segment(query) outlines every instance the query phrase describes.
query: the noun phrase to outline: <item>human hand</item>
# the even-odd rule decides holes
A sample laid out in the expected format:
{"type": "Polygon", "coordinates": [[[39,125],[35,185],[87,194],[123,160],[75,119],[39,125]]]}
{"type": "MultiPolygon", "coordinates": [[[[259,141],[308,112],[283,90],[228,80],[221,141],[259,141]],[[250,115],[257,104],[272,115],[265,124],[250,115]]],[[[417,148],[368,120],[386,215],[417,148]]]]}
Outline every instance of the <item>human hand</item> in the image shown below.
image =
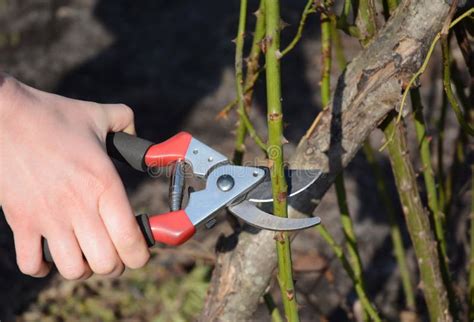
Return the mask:
{"type": "Polygon", "coordinates": [[[109,276],[117,276],[123,272],[125,266],[135,269],[142,266],[149,260],[149,251],[138,226],[121,181],[105,149],[106,133],[123,131],[134,134],[133,112],[129,107],[119,104],[100,104],[70,99],[31,88],[6,75],[0,75],[0,201],[8,223],[13,231],[18,266],[23,273],[40,278],[48,274],[50,267],[42,258],[42,237],[47,239],[52,256],[59,272],[67,279],[81,279],[89,277],[93,273],[109,276]]]}

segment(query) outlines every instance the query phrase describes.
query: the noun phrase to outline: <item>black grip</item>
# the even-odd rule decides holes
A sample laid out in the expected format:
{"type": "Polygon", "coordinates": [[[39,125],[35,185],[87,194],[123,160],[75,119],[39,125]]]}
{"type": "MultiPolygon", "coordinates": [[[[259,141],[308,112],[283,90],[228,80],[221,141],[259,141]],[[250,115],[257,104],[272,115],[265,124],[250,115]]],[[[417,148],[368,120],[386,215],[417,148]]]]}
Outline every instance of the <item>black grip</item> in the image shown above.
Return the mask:
{"type": "MultiPolygon", "coordinates": [[[[135,215],[135,217],[138,225],[144,237],[148,247],[152,247],[155,245],[155,241],[153,237],[152,231],[149,222],[148,217],[149,216],[145,214],[135,215]]],[[[42,244],[43,258],[46,262],[53,263],[53,259],[51,254],[50,251],[47,240],[44,237],[42,240],[42,244]]]]}
{"type": "Polygon", "coordinates": [[[119,161],[125,162],[135,169],[141,171],[146,171],[146,166],[144,162],[144,158],[147,151],[153,143],[147,140],[122,132],[118,132],[116,133],[108,133],[106,140],[106,146],[109,156],[119,161]]]}

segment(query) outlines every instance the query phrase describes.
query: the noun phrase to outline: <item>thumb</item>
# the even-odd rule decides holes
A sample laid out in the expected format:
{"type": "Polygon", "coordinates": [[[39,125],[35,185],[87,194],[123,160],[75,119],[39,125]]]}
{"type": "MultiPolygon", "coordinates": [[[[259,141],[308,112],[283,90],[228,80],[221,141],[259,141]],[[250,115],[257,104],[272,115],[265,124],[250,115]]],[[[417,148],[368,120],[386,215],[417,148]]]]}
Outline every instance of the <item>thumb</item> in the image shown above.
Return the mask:
{"type": "Polygon", "coordinates": [[[125,132],[129,134],[135,135],[136,134],[134,122],[134,113],[132,109],[126,105],[122,104],[103,104],[102,106],[106,116],[107,128],[108,132],[125,132]]]}

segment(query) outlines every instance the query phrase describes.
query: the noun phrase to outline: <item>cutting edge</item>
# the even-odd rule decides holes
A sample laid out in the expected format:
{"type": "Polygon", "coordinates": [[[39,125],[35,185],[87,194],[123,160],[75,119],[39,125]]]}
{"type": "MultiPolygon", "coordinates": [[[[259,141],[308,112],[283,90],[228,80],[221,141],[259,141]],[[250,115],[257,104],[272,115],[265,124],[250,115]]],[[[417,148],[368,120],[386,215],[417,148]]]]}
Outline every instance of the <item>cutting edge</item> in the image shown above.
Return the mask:
{"type": "MultiPolygon", "coordinates": [[[[302,170],[298,169],[285,169],[288,183],[288,197],[292,197],[297,195],[304,191],[313,184],[321,177],[323,173],[321,170],[317,169],[302,170]],[[302,183],[295,180],[305,180],[302,183]]],[[[273,198],[271,196],[271,181],[265,180],[261,183],[248,194],[247,200],[254,203],[268,203],[273,202],[273,198]],[[255,197],[261,194],[265,195],[262,197],[255,197]],[[268,194],[268,193],[269,190],[270,196],[264,194],[268,194]]],[[[260,167],[266,171],[266,176],[269,176],[269,169],[266,167],[260,167]]]]}
{"type": "Polygon", "coordinates": [[[306,229],[318,225],[322,220],[318,217],[296,218],[287,218],[275,216],[261,210],[250,202],[245,200],[237,204],[229,206],[229,211],[233,213],[237,217],[241,219],[245,222],[257,228],[276,231],[292,231],[306,229]]]}

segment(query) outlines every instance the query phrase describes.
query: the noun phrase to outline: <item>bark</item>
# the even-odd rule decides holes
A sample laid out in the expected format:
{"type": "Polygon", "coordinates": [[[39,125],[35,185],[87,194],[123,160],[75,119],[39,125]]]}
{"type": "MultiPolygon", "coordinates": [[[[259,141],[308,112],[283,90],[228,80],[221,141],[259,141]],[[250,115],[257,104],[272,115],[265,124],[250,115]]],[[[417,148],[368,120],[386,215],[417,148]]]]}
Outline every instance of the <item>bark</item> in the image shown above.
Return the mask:
{"type": "MultiPolygon", "coordinates": [[[[410,236],[416,256],[421,277],[420,287],[423,291],[425,301],[427,306],[431,321],[442,321],[446,322],[453,321],[452,313],[458,313],[454,310],[450,311],[448,298],[446,288],[440,266],[441,259],[437,248],[437,244],[431,228],[428,214],[422,203],[418,189],[415,172],[408,151],[406,133],[403,122],[396,123],[396,115],[392,115],[383,126],[386,140],[389,140],[387,147],[400,200],[410,236]]],[[[446,284],[450,285],[447,280],[446,284]]],[[[444,273],[448,276],[448,272],[444,273]]]]}
{"type": "MultiPolygon", "coordinates": [[[[312,169],[317,167],[327,173],[326,180],[294,201],[288,210],[291,217],[302,213],[311,214],[316,205],[312,200],[320,198],[333,182],[335,177],[351,160],[369,135],[400,102],[402,87],[419,68],[435,35],[440,31],[449,11],[449,5],[442,0],[406,0],[400,5],[384,28],[380,30],[376,37],[348,66],[340,77],[329,109],[323,110],[301,141],[295,154],[290,161],[292,167],[312,169]]],[[[242,232],[239,236],[223,240],[219,243],[218,248],[227,250],[219,253],[209,292],[200,320],[205,321],[228,321],[249,320],[256,309],[276,266],[276,258],[273,239],[274,233],[268,231],[254,232],[242,232]]]]}

